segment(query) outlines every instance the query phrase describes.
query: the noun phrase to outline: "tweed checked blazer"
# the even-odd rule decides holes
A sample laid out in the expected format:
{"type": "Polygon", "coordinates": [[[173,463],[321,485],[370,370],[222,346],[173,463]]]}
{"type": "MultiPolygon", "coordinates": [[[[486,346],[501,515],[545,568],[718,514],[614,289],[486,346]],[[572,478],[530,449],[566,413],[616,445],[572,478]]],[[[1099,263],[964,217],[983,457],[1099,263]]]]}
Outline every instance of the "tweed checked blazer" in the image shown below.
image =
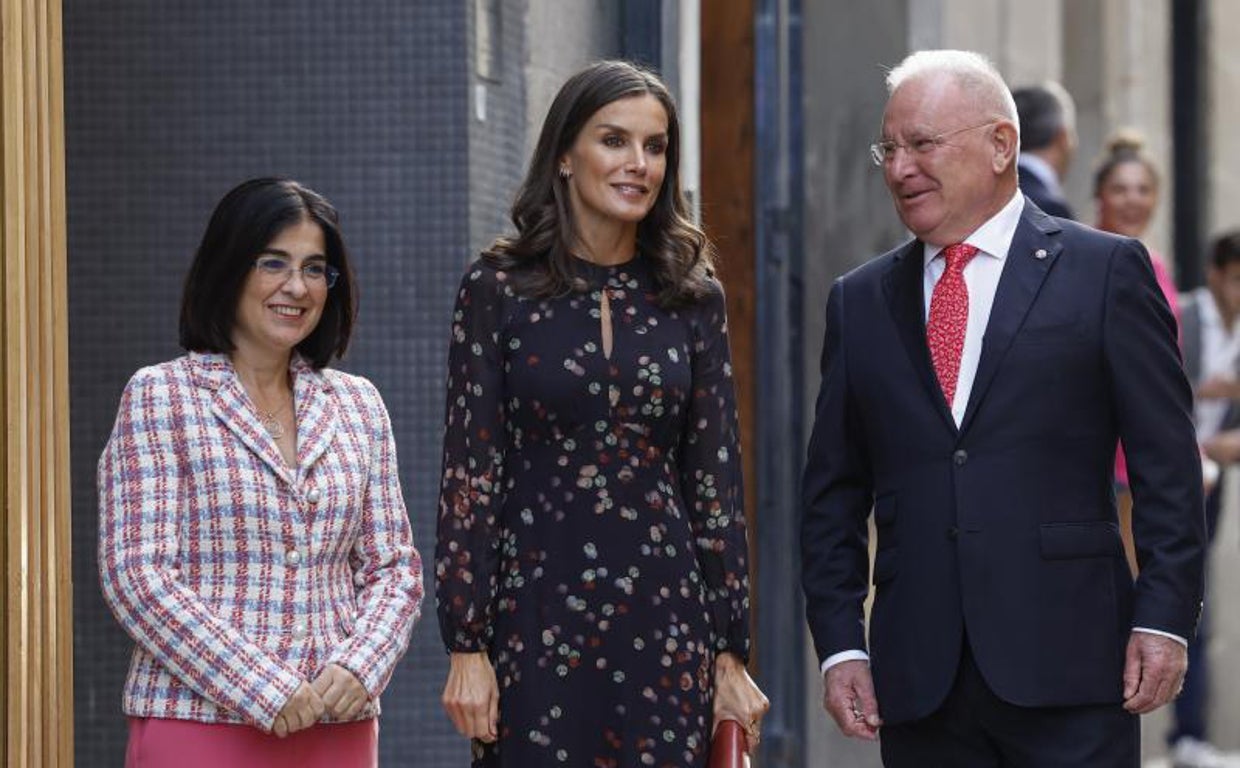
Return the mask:
{"type": "Polygon", "coordinates": [[[378,392],[368,380],[333,370],[316,371],[296,356],[291,364],[298,432],[296,468],[287,467],[225,355],[195,353],[136,372],[124,391],[113,432],[99,462],[99,567],[105,600],[136,645],[124,690],[123,709],[127,715],[255,725],[269,731],[277,714],[302,681],[312,681],[329,662],[353,672],[372,698],[360,717],[378,714],[378,697],[407,646],[423,593],[421,561],[413,542],[397,474],[395,448],[387,413],[378,392]]]}

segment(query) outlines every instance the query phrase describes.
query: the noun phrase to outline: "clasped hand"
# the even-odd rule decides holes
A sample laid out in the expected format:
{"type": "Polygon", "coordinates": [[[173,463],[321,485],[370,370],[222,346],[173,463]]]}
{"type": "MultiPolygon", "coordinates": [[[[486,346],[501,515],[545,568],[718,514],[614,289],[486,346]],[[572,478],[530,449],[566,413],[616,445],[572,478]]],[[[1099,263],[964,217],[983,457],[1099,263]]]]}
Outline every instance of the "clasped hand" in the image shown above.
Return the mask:
{"type": "Polygon", "coordinates": [[[327,713],[337,720],[347,721],[353,719],[367,702],[369,697],[364,687],[352,673],[337,664],[328,664],[314,681],[308,683],[303,681],[275,718],[272,730],[278,737],[283,738],[292,733],[308,728],[316,723],[327,713]]]}

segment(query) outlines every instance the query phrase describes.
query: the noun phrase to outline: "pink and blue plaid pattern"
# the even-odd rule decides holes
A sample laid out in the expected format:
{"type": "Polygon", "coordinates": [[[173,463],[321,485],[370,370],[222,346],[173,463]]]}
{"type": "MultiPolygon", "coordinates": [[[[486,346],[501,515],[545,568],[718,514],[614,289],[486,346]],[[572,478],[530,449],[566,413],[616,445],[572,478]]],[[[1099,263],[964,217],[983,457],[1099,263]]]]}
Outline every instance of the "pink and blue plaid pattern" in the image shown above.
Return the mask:
{"type": "Polygon", "coordinates": [[[352,671],[373,698],[363,717],[378,713],[378,697],[407,646],[423,595],[421,560],[415,549],[398,478],[394,443],[387,413],[378,392],[368,380],[333,370],[315,371],[299,358],[292,363],[298,427],[298,467],[286,467],[273,440],[265,432],[226,355],[194,354],[136,372],[124,391],[113,432],[98,465],[100,515],[99,566],[105,599],[136,645],[124,691],[123,709],[126,715],[251,724],[266,730],[301,682],[312,680],[328,662],[352,671]]]}

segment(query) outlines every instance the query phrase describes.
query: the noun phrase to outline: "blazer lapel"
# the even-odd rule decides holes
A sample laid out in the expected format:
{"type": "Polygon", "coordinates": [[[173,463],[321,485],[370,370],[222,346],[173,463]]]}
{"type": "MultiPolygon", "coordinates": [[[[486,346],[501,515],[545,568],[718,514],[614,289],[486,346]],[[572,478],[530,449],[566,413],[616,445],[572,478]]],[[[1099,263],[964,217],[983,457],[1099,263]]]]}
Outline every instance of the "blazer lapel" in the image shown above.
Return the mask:
{"type": "Polygon", "coordinates": [[[211,409],[224,426],[232,432],[282,479],[290,484],[294,481],[293,471],[285,464],[276,444],[261,423],[256,411],[227,358],[221,354],[191,353],[196,379],[199,385],[212,390],[211,409]]]}
{"type": "Polygon", "coordinates": [[[956,431],[955,423],[933,369],[926,337],[923,246],[920,241],[914,240],[897,252],[884,277],[883,289],[901,339],[914,369],[935,408],[951,430],[956,431]]]}
{"type": "Polygon", "coordinates": [[[962,434],[968,429],[1010,345],[1015,337],[1063,246],[1056,234],[1062,229],[1053,219],[1035,208],[1027,205],[1008,252],[1000,279],[983,339],[979,363],[961,427],[962,434]]]}
{"type": "Polygon", "coordinates": [[[297,405],[298,453],[299,473],[306,473],[326,450],[334,438],[338,423],[336,401],[332,394],[332,384],[323,372],[313,370],[302,358],[297,358],[293,366],[295,396],[297,405]]]}

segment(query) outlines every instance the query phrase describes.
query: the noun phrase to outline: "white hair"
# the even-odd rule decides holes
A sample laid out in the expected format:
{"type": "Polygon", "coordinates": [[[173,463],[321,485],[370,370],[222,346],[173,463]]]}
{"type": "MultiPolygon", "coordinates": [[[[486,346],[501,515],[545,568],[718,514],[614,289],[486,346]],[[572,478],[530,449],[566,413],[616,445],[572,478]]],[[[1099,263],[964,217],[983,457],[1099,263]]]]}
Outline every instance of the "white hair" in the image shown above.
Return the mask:
{"type": "Polygon", "coordinates": [[[922,50],[911,53],[897,66],[888,73],[886,80],[889,93],[894,93],[903,83],[932,75],[947,74],[964,90],[977,98],[979,107],[993,110],[995,116],[1009,120],[1019,129],[1018,113],[1011,92],[995,66],[983,55],[972,51],[956,50],[922,50]]]}

